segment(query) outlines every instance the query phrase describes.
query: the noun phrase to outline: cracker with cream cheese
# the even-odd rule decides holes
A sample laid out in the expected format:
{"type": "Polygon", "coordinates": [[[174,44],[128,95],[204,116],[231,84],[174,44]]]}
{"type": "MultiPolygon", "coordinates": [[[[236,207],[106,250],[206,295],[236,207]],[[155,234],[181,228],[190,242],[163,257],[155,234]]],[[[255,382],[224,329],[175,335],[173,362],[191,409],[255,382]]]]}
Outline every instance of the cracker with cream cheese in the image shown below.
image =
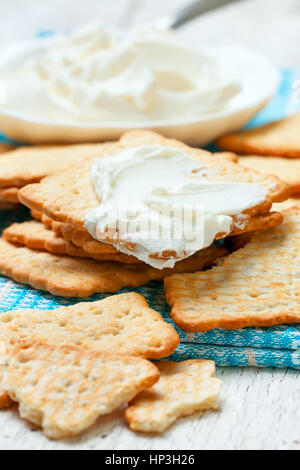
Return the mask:
{"type": "Polygon", "coordinates": [[[165,279],[165,289],[167,301],[171,307],[171,314],[174,321],[180,328],[193,332],[208,331],[215,328],[235,329],[252,326],[258,326],[265,327],[283,324],[300,323],[300,308],[298,295],[300,288],[300,209],[295,207],[284,211],[285,218],[284,223],[279,227],[257,233],[247,245],[229,256],[209,271],[190,274],[175,275],[165,279]]]}
{"type": "MultiPolygon", "coordinates": [[[[143,131],[135,131],[127,134],[117,143],[113,144],[95,156],[86,159],[76,167],[65,172],[46,178],[39,184],[30,185],[20,191],[19,196],[22,202],[33,210],[42,213],[56,221],[69,224],[71,230],[80,231],[80,236],[88,239],[81,242],[80,246],[86,251],[88,250],[82,243],[94,241],[85,228],[85,217],[95,208],[100,205],[92,184],[90,172],[92,164],[97,157],[113,155],[121,151],[142,145],[160,145],[183,149],[189,155],[204,164],[207,169],[207,180],[226,181],[250,183],[259,183],[266,189],[267,195],[264,202],[244,211],[242,224],[240,216],[233,216],[233,220],[230,234],[234,235],[252,230],[252,219],[254,220],[255,230],[268,226],[267,220],[281,222],[280,215],[269,216],[269,211],[273,202],[285,200],[289,194],[288,186],[275,177],[261,175],[255,171],[244,168],[233,162],[231,158],[214,158],[212,154],[202,150],[190,148],[179,142],[167,139],[151,132],[143,131]]],[[[158,259],[169,259],[178,257],[176,252],[167,250],[162,253],[151,253],[149,258],[158,259]]],[[[134,254],[136,247],[124,240],[124,246],[127,254],[134,254]]],[[[229,233],[218,233],[215,238],[224,238],[229,233]]],[[[114,233],[105,240],[113,244],[114,233]]],[[[74,239],[73,244],[77,245],[74,239]]]]}

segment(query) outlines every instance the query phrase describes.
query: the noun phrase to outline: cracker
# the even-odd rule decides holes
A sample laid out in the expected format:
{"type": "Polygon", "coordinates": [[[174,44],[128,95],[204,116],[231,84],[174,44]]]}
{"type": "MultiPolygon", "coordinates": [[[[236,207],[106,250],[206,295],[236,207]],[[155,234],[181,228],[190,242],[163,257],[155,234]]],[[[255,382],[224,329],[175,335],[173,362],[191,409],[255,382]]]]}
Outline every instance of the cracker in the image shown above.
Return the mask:
{"type": "Polygon", "coordinates": [[[136,258],[122,253],[114,252],[113,253],[107,252],[106,248],[98,254],[90,254],[79,247],[61,237],[57,236],[53,231],[46,228],[42,223],[35,221],[30,221],[26,222],[13,224],[3,231],[3,236],[8,242],[28,247],[32,249],[46,251],[55,254],[65,255],[82,258],[88,258],[100,261],[116,261],[121,263],[134,264],[139,264],[143,263],[136,258]]]}
{"type": "Polygon", "coordinates": [[[131,147],[146,144],[159,144],[183,148],[188,154],[204,163],[208,169],[218,170],[218,175],[212,178],[227,181],[255,182],[260,183],[267,189],[268,195],[265,202],[244,212],[253,216],[266,213],[270,210],[272,202],[279,202],[286,199],[289,194],[288,187],[276,177],[261,175],[253,170],[247,169],[225,158],[216,158],[211,154],[205,151],[192,148],[173,140],[166,139],[157,134],[147,131],[134,131],[124,135],[119,142],[102,149],[97,156],[89,157],[73,168],[44,179],[40,184],[29,185],[19,191],[19,197],[20,201],[30,208],[44,213],[55,220],[72,224],[79,228],[83,228],[85,216],[100,204],[90,180],[90,170],[94,160],[104,155],[111,155],[131,147]]]}
{"type": "Polygon", "coordinates": [[[19,206],[20,205],[9,203],[10,202],[5,202],[0,200],[0,210],[14,210],[18,208],[19,206]]]}
{"type": "MultiPolygon", "coordinates": [[[[52,225],[53,229],[63,237],[66,241],[70,241],[75,246],[80,247],[87,253],[91,255],[99,255],[102,253],[118,253],[118,251],[110,244],[100,242],[92,238],[92,237],[86,230],[79,230],[70,224],[66,224],[58,222],[59,227],[53,227],[53,223],[52,225]]],[[[231,234],[233,236],[268,228],[281,224],[283,219],[282,214],[276,212],[265,214],[254,217],[246,216],[245,217],[240,224],[236,219],[236,226],[232,229],[231,234]]],[[[225,235],[219,233],[216,237],[217,240],[223,239],[225,235]]]]}
{"type": "Polygon", "coordinates": [[[125,287],[136,287],[146,284],[151,281],[158,281],[175,272],[190,272],[197,271],[213,265],[217,259],[229,253],[225,248],[211,246],[195,255],[176,264],[174,269],[158,270],[146,265],[123,264],[114,262],[101,262],[85,259],[74,258],[36,251],[25,247],[17,247],[7,242],[4,238],[0,238],[0,273],[21,283],[29,285],[37,289],[45,290],[54,295],[84,298],[96,293],[110,293],[117,292],[125,287]]]}
{"type": "Polygon", "coordinates": [[[300,112],[279,121],[274,122],[254,129],[243,131],[218,138],[217,145],[222,149],[242,154],[268,155],[281,157],[296,158],[300,158],[300,112]]]}
{"type": "Polygon", "coordinates": [[[279,177],[283,181],[289,185],[291,192],[291,196],[300,196],[300,159],[289,160],[285,158],[277,157],[248,156],[247,156],[239,158],[239,161],[241,165],[254,169],[262,173],[267,174],[273,174],[279,177]]]}
{"type": "MultiPolygon", "coordinates": [[[[45,341],[54,345],[72,345],[79,346],[85,349],[90,349],[154,359],[159,359],[168,356],[174,352],[180,341],[175,329],[163,320],[159,313],[151,309],[144,298],[135,292],[118,295],[94,302],[88,303],[80,303],[72,306],[59,308],[54,311],[34,309],[11,311],[0,315],[0,340],[6,345],[12,337],[27,340],[45,341]]],[[[0,388],[0,409],[9,406],[13,403],[6,392],[0,388]]]]}
{"type": "Polygon", "coordinates": [[[163,432],[173,423],[181,417],[188,416],[200,411],[211,410],[217,410],[219,403],[219,395],[221,387],[221,381],[214,377],[215,373],[215,365],[213,361],[199,360],[190,360],[179,363],[169,362],[161,362],[156,365],[161,373],[159,381],[154,386],[147,390],[143,391],[131,402],[129,407],[125,412],[125,418],[130,428],[135,431],[152,432],[163,432]]]}
{"type": "MultiPolygon", "coordinates": [[[[12,406],[13,402],[6,391],[1,388],[1,385],[0,388],[0,410],[7,408],[11,406],[12,406]]],[[[1,383],[1,373],[0,375],[0,385],[1,383]]]]}
{"type": "Polygon", "coordinates": [[[19,188],[13,187],[9,187],[7,188],[0,188],[0,201],[14,204],[19,204],[18,194],[19,190],[19,188]]]}
{"type": "Polygon", "coordinates": [[[294,207],[299,207],[300,209],[300,198],[296,199],[295,198],[291,198],[286,201],[281,203],[275,204],[274,204],[273,208],[279,211],[282,211],[289,208],[294,207]]]}
{"type": "Polygon", "coordinates": [[[109,144],[80,144],[76,145],[65,145],[55,146],[51,145],[45,146],[32,146],[20,147],[1,156],[0,177],[0,187],[22,187],[27,184],[40,181],[44,177],[66,169],[90,155],[96,153],[109,144]]]}
{"type": "Polygon", "coordinates": [[[180,341],[176,332],[172,326],[164,321],[160,314],[150,308],[144,297],[134,292],[109,297],[99,301],[82,303],[49,311],[36,309],[18,310],[0,314],[0,339],[6,343],[10,337],[25,340],[35,340],[56,345],[74,345],[84,348],[154,359],[159,359],[168,356],[174,352],[180,341]]]}
{"type": "Polygon", "coordinates": [[[0,154],[3,154],[16,148],[15,147],[14,145],[3,142],[0,145],[0,154]]]}
{"type": "Polygon", "coordinates": [[[146,360],[139,358],[86,350],[69,346],[54,346],[31,341],[32,342],[17,342],[7,349],[6,364],[4,368],[3,385],[13,400],[19,403],[19,411],[21,416],[35,425],[43,428],[44,434],[51,439],[61,439],[77,435],[92,426],[100,416],[107,414],[133,398],[140,391],[153,385],[159,379],[159,373],[156,367],[146,360]]]}
{"type": "Polygon", "coordinates": [[[175,275],[165,279],[165,289],[167,301],[172,308],[171,313],[173,319],[180,328],[191,332],[206,331],[216,328],[235,329],[251,326],[260,326],[265,327],[283,324],[300,323],[300,308],[298,295],[300,290],[300,209],[293,208],[285,211],[285,220],[282,226],[273,229],[255,234],[250,243],[243,248],[229,256],[211,270],[201,273],[175,275]]]}

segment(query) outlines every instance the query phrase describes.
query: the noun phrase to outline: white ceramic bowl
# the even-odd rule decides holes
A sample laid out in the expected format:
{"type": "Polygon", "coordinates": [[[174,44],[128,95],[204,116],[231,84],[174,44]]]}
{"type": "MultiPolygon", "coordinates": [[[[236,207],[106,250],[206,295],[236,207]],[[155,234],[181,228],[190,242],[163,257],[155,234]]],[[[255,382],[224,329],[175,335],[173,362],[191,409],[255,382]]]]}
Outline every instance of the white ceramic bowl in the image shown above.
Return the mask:
{"type": "MultiPolygon", "coordinates": [[[[205,50],[211,55],[217,58],[221,65],[240,81],[243,90],[231,100],[226,111],[205,115],[201,118],[191,120],[165,121],[153,121],[141,123],[91,122],[54,121],[33,119],[28,117],[17,110],[5,109],[5,105],[0,106],[0,130],[10,138],[24,142],[37,143],[73,143],[97,141],[116,140],[126,131],[134,129],[148,129],[156,131],[168,137],[176,138],[192,145],[204,146],[221,135],[239,129],[264,107],[275,94],[279,84],[279,74],[276,68],[263,56],[250,50],[236,46],[228,46],[205,50]]],[[[10,48],[0,54],[0,68],[4,67],[13,62],[22,62],[25,58],[39,53],[47,45],[47,40],[36,39],[10,48]]]]}

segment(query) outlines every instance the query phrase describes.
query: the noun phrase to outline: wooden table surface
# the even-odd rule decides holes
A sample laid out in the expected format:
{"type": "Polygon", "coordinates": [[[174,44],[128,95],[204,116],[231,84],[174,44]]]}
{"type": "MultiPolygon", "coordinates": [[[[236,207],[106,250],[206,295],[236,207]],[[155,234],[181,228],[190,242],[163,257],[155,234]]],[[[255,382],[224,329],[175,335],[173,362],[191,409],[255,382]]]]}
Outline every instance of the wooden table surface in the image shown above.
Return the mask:
{"type": "MultiPolygon", "coordinates": [[[[84,449],[133,450],[138,449],[169,450],[200,449],[300,449],[300,389],[299,372],[291,370],[244,368],[218,368],[217,375],[224,381],[221,411],[183,419],[162,436],[148,437],[130,432],[124,424],[121,410],[100,420],[95,427],[79,439],[67,442],[53,442],[46,439],[42,434],[20,419],[15,409],[0,412],[0,449],[84,449]]],[[[180,32],[183,38],[197,46],[238,43],[258,50],[266,55],[278,66],[300,67],[300,0],[246,0],[240,3],[206,15],[184,27],[180,32]]],[[[124,29],[145,24],[165,15],[173,8],[186,4],[186,0],[88,0],[51,0],[47,1],[33,0],[6,0],[1,3],[1,16],[0,39],[2,47],[16,40],[25,39],[40,30],[56,30],[68,28],[96,18],[110,26],[124,29]]]]}

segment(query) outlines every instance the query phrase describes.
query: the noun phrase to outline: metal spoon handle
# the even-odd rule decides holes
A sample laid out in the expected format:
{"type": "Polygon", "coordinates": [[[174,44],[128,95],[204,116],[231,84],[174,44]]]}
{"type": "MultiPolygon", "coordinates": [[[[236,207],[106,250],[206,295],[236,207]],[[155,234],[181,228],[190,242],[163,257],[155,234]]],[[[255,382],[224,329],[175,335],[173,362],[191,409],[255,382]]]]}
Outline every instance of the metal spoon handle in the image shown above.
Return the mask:
{"type": "Polygon", "coordinates": [[[223,6],[225,6],[231,3],[240,1],[242,0],[198,0],[176,12],[168,17],[158,20],[157,25],[162,28],[177,28],[189,21],[203,14],[223,6]]]}

